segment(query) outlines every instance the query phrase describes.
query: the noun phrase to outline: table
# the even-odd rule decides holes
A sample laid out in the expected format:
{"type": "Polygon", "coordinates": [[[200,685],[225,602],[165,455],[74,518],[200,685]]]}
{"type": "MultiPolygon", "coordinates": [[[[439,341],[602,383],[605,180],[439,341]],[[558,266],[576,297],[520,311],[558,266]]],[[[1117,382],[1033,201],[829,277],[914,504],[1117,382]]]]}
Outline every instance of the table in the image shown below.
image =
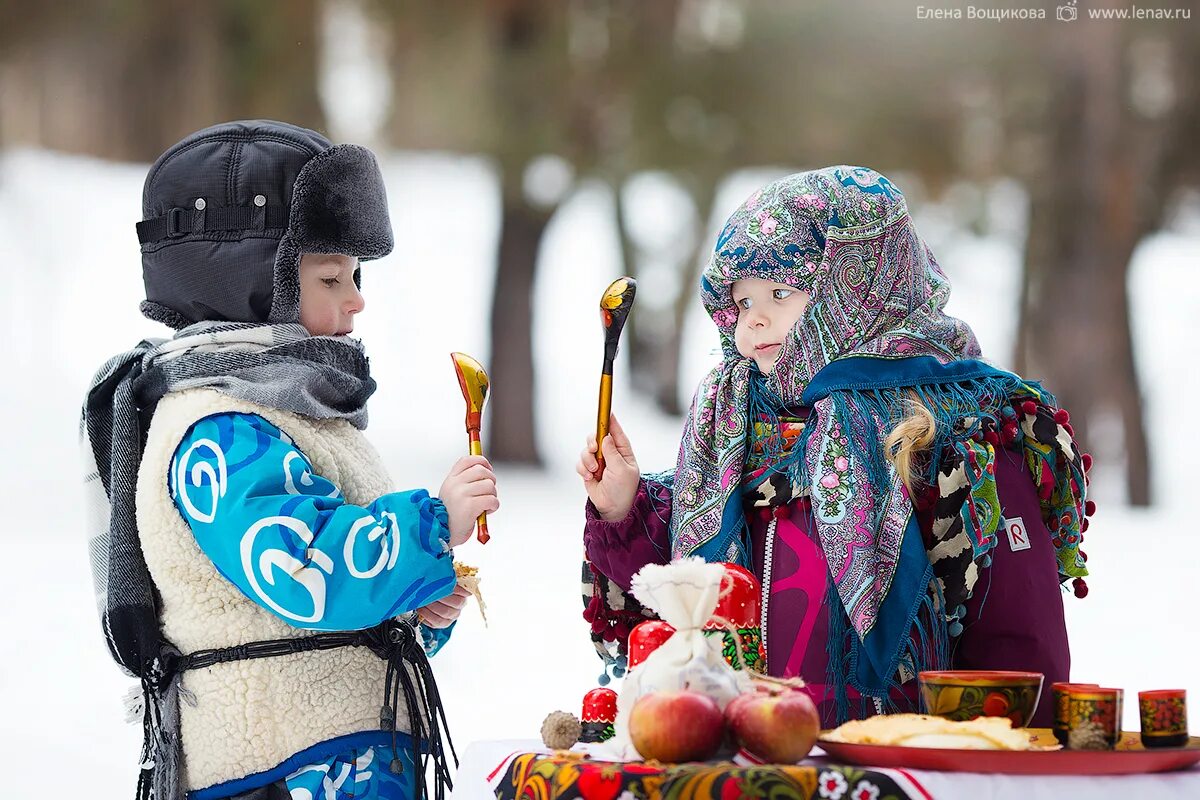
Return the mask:
{"type": "MultiPolygon", "coordinates": [[[[975,800],[1060,800],[1078,797],[1093,800],[1111,800],[1131,798],[1138,800],[1195,800],[1200,797],[1200,768],[1186,771],[1145,775],[1096,777],[1070,776],[1015,776],[909,770],[873,770],[885,774],[912,797],[930,800],[955,800],[960,797],[975,800]]],[[[539,740],[528,739],[478,741],[471,743],[461,755],[451,800],[496,800],[494,786],[505,776],[506,770],[496,770],[511,757],[521,753],[550,753],[539,740]]],[[[824,797],[830,800],[860,800],[851,796],[851,785],[838,796],[836,780],[824,797]]],[[[818,748],[805,763],[820,767],[830,765],[818,748]]],[[[587,752],[588,745],[576,745],[574,751],[587,752]]],[[[861,800],[874,800],[868,791],[861,800]]]]}

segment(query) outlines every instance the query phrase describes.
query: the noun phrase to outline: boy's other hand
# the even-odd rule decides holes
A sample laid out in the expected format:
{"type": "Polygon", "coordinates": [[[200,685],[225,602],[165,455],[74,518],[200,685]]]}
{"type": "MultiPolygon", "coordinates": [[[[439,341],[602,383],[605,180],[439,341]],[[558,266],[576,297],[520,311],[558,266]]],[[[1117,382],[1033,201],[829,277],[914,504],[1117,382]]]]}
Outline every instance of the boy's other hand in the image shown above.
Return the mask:
{"type": "Polygon", "coordinates": [[[446,507],[449,516],[450,546],[457,547],[470,539],[475,527],[477,517],[482,513],[493,513],[499,509],[495,475],[487,458],[472,455],[461,458],[454,464],[442,485],[438,495],[446,507]]]}
{"type": "Polygon", "coordinates": [[[449,626],[459,617],[470,593],[460,585],[456,585],[452,593],[445,597],[419,609],[417,613],[420,621],[428,627],[441,629],[449,626]]]}
{"type": "Polygon", "coordinates": [[[611,415],[609,433],[602,443],[604,462],[603,475],[597,480],[596,471],[599,467],[595,435],[589,435],[587,445],[581,454],[576,470],[583,480],[584,486],[589,498],[602,518],[609,521],[621,520],[627,515],[635,499],[640,479],[640,471],[630,442],[615,415],[611,415]]]}

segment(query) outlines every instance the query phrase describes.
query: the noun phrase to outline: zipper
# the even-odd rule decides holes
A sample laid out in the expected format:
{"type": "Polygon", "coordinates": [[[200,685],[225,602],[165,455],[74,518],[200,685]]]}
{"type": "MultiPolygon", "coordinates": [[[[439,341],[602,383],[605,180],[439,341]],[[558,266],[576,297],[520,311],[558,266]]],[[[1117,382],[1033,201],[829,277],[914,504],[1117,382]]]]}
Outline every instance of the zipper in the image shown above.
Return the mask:
{"type": "MultiPolygon", "coordinates": [[[[761,606],[760,636],[766,662],[765,667],[769,667],[768,624],[768,616],[771,579],[773,568],[773,549],[778,520],[772,515],[767,527],[764,544],[764,559],[763,578],[761,586],[761,606]]],[[[769,669],[764,669],[765,674],[769,674],[769,669]]]]}

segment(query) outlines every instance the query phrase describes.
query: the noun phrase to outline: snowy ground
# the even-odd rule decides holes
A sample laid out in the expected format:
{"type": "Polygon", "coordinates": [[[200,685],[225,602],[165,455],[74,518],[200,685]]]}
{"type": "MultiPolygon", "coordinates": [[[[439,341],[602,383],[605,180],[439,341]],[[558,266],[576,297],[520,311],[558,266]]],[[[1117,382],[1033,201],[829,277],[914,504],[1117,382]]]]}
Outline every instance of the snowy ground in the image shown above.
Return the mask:
{"type": "MultiPolygon", "coordinates": [[[[0,474],[7,520],[0,537],[8,567],[0,584],[0,747],[8,753],[55,755],[55,794],[119,795],[132,790],[140,730],[123,722],[119,699],[130,684],[108,659],[94,616],[82,521],[76,439],[78,408],[86,382],[105,357],[163,329],[139,317],[140,265],[134,230],[145,166],[108,164],[35,152],[0,153],[0,261],[3,265],[8,375],[0,401],[0,414],[10,420],[0,474]]],[[[539,375],[539,437],[548,465],[545,471],[500,469],[502,508],[492,523],[493,542],[464,549],[460,557],[482,567],[491,625],[485,628],[472,607],[436,664],[456,740],[535,737],[543,715],[557,708],[574,710],[599,671],[580,618],[578,577],[582,492],[570,468],[592,421],[601,340],[595,305],[601,290],[617,273],[617,247],[602,190],[584,187],[555,218],[541,258],[534,332],[539,375]]],[[[1088,534],[1092,593],[1086,601],[1067,600],[1077,678],[1138,690],[1182,685],[1200,697],[1200,649],[1190,611],[1200,579],[1200,547],[1192,531],[1193,425],[1183,399],[1200,395],[1198,373],[1174,365],[1194,363],[1200,327],[1199,231],[1157,236],[1139,251],[1132,281],[1138,344],[1163,504],[1148,513],[1123,508],[1114,479],[1097,486],[1110,496],[1088,534]]],[[[371,404],[371,433],[401,487],[437,487],[448,466],[465,448],[460,397],[446,353],[458,349],[483,358],[499,196],[485,164],[466,158],[394,155],[384,160],[397,235],[394,255],[365,268],[366,310],[359,323],[381,388],[371,404]]],[[[918,219],[956,286],[952,310],[974,323],[986,350],[1003,366],[1013,331],[1018,251],[1010,236],[974,237],[954,228],[938,209],[927,208],[918,219]]],[[[629,393],[619,365],[614,406],[632,435],[643,469],[673,464],[680,421],[657,414],[629,393]]],[[[714,331],[698,309],[688,322],[687,383],[691,387],[713,359],[714,331]]],[[[44,772],[15,765],[6,778],[6,797],[28,797],[46,785],[44,772]]],[[[721,211],[731,211],[758,178],[743,175],[723,192],[721,211]]],[[[670,192],[650,186],[646,214],[671,214],[670,192]]],[[[1000,186],[992,199],[1002,215],[1012,195],[1000,186]]],[[[1126,727],[1136,729],[1132,702],[1127,702],[1126,727]]]]}

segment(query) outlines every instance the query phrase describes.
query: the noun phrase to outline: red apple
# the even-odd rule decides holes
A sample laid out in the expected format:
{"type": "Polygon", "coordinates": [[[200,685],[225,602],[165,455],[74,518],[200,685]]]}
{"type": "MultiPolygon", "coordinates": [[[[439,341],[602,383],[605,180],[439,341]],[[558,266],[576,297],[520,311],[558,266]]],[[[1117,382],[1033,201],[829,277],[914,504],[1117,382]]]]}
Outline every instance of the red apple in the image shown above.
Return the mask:
{"type": "Polygon", "coordinates": [[[638,699],[632,708],[629,720],[629,732],[632,743],[643,758],[672,763],[707,760],[714,755],[721,744],[724,731],[724,719],[718,704],[706,695],[686,690],[674,692],[657,692],[648,694],[638,699]]]}
{"type": "Polygon", "coordinates": [[[792,764],[797,763],[808,755],[820,732],[820,719],[814,704],[807,694],[798,689],[786,689],[779,692],[754,692],[743,694],[729,703],[726,709],[726,719],[738,743],[749,752],[771,763],[792,764]]]}
{"type": "Polygon", "coordinates": [[[760,684],[756,684],[754,688],[733,698],[725,707],[724,715],[727,722],[732,719],[737,712],[736,708],[740,705],[751,700],[757,696],[769,694],[769,690],[760,684]]]}

